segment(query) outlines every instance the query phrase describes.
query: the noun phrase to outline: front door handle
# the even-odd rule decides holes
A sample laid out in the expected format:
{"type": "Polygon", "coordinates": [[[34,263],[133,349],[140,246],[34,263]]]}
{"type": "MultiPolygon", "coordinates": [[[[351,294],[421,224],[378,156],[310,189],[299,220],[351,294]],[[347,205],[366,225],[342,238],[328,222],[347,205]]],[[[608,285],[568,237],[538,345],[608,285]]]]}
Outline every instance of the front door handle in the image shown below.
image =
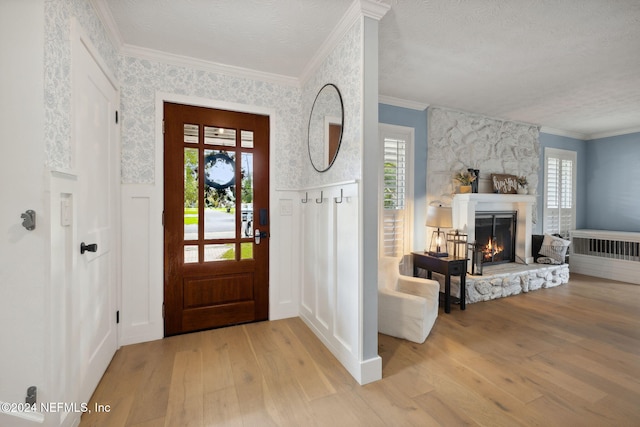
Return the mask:
{"type": "Polygon", "coordinates": [[[265,238],[269,237],[269,236],[268,232],[263,231],[262,233],[259,229],[255,229],[254,232],[254,236],[255,244],[260,244],[261,238],[265,238]]]}
{"type": "Polygon", "coordinates": [[[91,252],[96,252],[97,250],[97,244],[95,243],[86,245],[83,241],[80,246],[80,250],[81,254],[84,254],[86,251],[91,252]]]}

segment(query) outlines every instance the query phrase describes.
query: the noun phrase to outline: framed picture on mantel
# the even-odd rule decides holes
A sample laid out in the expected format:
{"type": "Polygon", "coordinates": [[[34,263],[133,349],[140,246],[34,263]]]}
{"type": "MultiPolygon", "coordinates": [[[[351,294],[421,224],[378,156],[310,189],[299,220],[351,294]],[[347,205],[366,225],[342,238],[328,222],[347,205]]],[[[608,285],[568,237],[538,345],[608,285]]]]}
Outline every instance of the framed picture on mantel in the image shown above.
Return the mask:
{"type": "Polygon", "coordinates": [[[518,187],[517,176],[508,174],[491,174],[491,178],[493,185],[493,189],[494,193],[503,194],[516,194],[518,187]]]}

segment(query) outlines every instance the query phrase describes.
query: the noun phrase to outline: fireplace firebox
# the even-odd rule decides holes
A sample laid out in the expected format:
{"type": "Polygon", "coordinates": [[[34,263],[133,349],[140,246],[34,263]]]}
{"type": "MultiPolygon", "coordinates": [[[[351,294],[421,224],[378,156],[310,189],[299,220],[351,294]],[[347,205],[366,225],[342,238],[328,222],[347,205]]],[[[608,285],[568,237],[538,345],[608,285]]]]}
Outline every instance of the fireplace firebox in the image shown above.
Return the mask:
{"type": "Polygon", "coordinates": [[[492,212],[476,212],[475,221],[475,237],[476,243],[482,252],[482,261],[483,265],[491,265],[511,262],[515,262],[516,248],[516,237],[517,211],[496,211],[492,212]]]}

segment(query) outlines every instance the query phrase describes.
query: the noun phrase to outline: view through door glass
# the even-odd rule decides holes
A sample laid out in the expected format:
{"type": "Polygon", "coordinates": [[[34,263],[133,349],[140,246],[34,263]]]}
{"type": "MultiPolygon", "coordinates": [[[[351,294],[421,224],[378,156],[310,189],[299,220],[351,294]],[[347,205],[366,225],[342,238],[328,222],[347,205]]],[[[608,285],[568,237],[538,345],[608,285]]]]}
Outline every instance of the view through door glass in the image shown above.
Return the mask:
{"type": "Polygon", "coordinates": [[[266,116],[166,103],[164,107],[165,133],[165,263],[165,335],[170,335],[245,322],[268,319],[268,270],[269,120],[266,116]]]}

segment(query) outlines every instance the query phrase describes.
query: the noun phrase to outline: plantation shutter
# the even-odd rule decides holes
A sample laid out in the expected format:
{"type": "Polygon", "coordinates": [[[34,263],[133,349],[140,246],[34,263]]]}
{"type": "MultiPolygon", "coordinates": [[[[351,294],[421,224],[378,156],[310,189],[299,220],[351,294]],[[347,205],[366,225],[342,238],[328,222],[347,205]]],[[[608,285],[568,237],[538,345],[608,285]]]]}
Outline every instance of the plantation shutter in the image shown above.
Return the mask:
{"type": "Polygon", "coordinates": [[[385,137],[383,153],[384,170],[383,175],[383,198],[382,233],[383,237],[382,250],[384,256],[394,257],[404,254],[406,245],[405,238],[407,230],[407,210],[406,206],[407,174],[406,140],[385,137]]]}
{"type": "Polygon", "coordinates": [[[576,172],[576,153],[571,151],[545,148],[545,205],[544,228],[544,233],[567,235],[569,231],[575,228],[575,223],[576,209],[575,204],[576,172]]]}

